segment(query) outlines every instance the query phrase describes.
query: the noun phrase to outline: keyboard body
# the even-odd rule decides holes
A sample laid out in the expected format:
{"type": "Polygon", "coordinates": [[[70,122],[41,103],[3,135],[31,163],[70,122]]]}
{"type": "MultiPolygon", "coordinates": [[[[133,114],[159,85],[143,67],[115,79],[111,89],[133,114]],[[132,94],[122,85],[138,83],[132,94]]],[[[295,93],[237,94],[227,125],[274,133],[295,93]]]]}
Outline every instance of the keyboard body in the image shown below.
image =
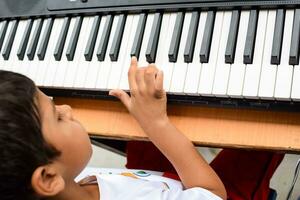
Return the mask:
{"type": "Polygon", "coordinates": [[[200,0],[154,0],[148,1],[126,0],[1,0],[0,5],[0,70],[14,71],[29,76],[47,95],[107,99],[113,99],[107,95],[110,89],[120,88],[128,91],[127,73],[131,56],[137,56],[142,67],[154,62],[165,74],[164,87],[168,94],[168,102],[173,103],[241,108],[254,108],[274,110],[300,111],[300,70],[299,59],[300,13],[298,0],[274,1],[200,0]]]}

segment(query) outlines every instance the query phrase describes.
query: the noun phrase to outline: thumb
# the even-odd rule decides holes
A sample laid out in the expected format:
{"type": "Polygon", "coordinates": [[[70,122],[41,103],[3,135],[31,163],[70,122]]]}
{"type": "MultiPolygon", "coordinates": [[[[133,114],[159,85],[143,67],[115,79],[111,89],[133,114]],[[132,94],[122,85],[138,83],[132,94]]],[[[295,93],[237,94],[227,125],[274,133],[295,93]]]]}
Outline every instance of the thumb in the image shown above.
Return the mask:
{"type": "Polygon", "coordinates": [[[109,95],[113,96],[117,98],[124,104],[127,109],[129,109],[130,101],[131,98],[130,97],[125,91],[118,89],[114,89],[116,90],[111,90],[109,91],[109,95]]]}

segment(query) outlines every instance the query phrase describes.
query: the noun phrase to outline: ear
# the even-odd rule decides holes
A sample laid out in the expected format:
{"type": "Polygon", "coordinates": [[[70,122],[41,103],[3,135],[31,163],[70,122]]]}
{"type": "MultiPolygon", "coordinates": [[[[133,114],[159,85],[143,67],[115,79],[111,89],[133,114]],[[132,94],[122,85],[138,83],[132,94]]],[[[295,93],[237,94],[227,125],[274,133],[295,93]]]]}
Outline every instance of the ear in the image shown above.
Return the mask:
{"type": "Polygon", "coordinates": [[[38,196],[47,197],[54,196],[61,192],[64,188],[65,186],[65,182],[62,176],[58,172],[56,168],[50,165],[44,165],[46,166],[41,166],[36,169],[33,173],[32,177],[31,178],[31,183],[34,190],[38,196]]]}

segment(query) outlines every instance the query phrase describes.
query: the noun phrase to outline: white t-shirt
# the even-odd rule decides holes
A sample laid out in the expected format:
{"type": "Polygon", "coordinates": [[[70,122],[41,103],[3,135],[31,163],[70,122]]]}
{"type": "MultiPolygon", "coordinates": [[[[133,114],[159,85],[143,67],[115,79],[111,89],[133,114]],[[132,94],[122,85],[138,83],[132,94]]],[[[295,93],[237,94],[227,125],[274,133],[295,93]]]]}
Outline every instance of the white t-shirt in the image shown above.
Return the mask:
{"type": "Polygon", "coordinates": [[[207,190],[202,188],[193,188],[184,190],[181,182],[168,178],[160,176],[162,173],[158,172],[139,170],[115,169],[107,169],[87,168],[74,180],[78,181],[87,176],[95,176],[97,182],[99,186],[100,198],[102,200],[220,200],[221,198],[207,190]]]}

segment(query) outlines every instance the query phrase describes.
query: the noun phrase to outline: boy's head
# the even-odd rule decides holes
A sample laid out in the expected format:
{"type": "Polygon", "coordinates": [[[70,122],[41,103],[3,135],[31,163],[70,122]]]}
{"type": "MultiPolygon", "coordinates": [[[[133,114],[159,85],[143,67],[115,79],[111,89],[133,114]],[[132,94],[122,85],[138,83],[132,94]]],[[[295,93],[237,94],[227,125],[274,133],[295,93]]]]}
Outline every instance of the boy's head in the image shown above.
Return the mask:
{"type": "Polygon", "coordinates": [[[0,70],[0,200],[28,200],[39,199],[40,197],[55,196],[62,192],[67,184],[75,178],[78,174],[86,165],[90,158],[92,152],[89,138],[84,128],[73,118],[71,108],[65,105],[61,106],[55,106],[51,99],[38,90],[32,81],[23,75],[13,73],[0,70]]]}

